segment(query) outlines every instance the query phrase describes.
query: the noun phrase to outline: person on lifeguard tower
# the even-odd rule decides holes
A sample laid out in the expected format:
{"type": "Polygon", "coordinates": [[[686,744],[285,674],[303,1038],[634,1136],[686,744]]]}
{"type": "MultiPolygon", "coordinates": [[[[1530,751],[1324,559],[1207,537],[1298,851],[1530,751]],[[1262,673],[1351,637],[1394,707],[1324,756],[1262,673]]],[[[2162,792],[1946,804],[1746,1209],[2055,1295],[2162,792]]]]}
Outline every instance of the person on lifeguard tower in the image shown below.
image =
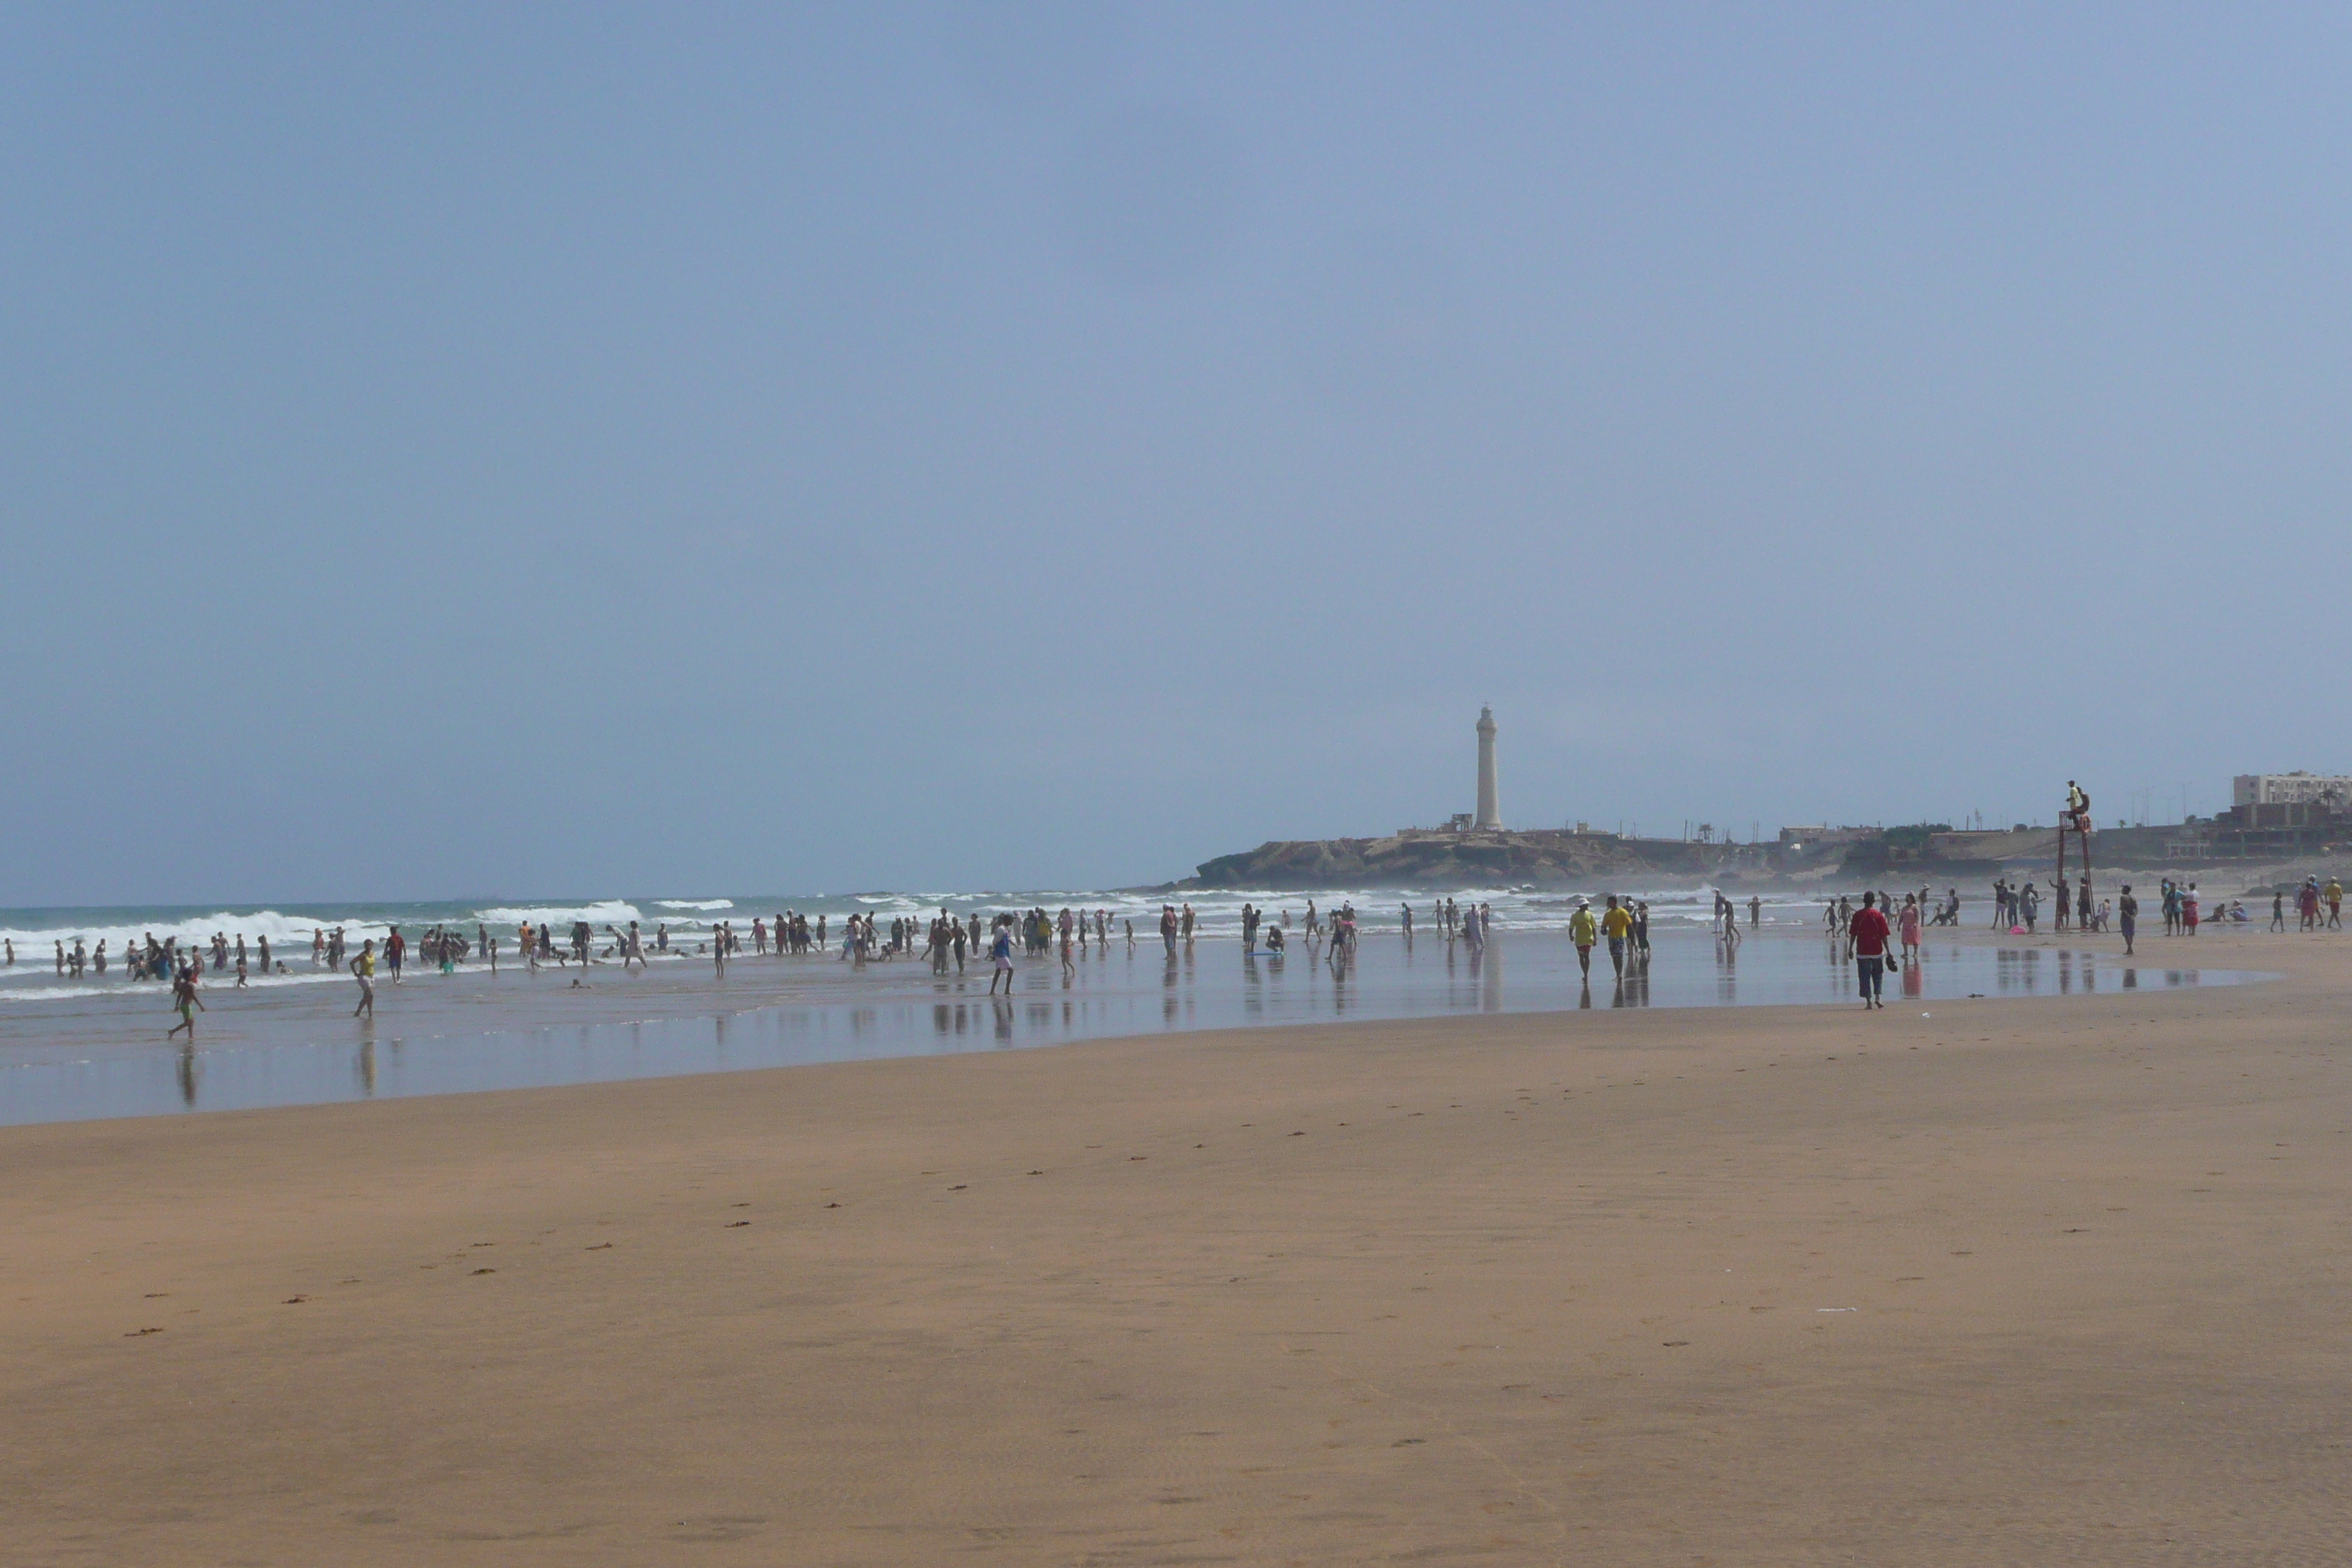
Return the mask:
{"type": "Polygon", "coordinates": [[[2069,780],[2066,812],[2072,826],[2079,832],[2086,836],[2091,833],[2090,796],[2074,781],[2069,780]]]}

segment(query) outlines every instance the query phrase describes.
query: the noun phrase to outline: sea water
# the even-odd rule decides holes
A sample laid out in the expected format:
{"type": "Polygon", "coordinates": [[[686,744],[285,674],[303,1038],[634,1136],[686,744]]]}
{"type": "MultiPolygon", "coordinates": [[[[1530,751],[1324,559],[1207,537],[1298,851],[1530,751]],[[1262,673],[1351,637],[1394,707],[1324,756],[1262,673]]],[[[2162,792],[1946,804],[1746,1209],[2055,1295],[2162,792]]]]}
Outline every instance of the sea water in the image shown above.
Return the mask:
{"type": "MultiPolygon", "coordinates": [[[[239,989],[208,970],[194,1046],[166,1042],[168,987],[108,976],[59,982],[48,963],[0,983],[0,1122],[178,1112],[582,1082],[838,1060],[1032,1047],[1099,1037],[1276,1024],[1654,1006],[1854,1004],[1853,967],[1821,932],[1818,909],[1787,902],[1768,911],[1766,930],[1728,946],[1706,926],[1711,899],[1685,892],[1653,899],[1654,959],[1619,981],[1601,949],[1588,978],[1562,931],[1567,912],[1535,894],[1482,895],[1496,910],[1496,933],[1482,952],[1436,936],[1421,902],[1413,942],[1398,931],[1391,895],[1357,897],[1368,916],[1390,905],[1387,923],[1368,923],[1353,961],[1339,964],[1303,938],[1304,896],[1265,896],[1295,918],[1286,956],[1244,955],[1234,930],[1243,894],[1194,900],[1203,935],[1169,958],[1157,936],[1158,900],[1106,894],[858,895],[849,899],[614,900],[571,904],[355,906],[272,914],[150,910],[69,910],[77,931],[201,937],[267,931],[290,973],[239,989]],[[990,996],[988,966],[971,958],[964,976],[936,977],[918,957],[853,966],[829,954],[788,959],[744,953],[718,975],[708,955],[676,954],[634,974],[604,962],[589,969],[467,963],[448,976],[414,967],[399,986],[379,974],[375,1017],[353,1019],[354,981],[310,967],[309,922],[343,926],[351,943],[386,926],[506,924],[510,921],[668,923],[674,945],[690,949],[718,919],[746,929],[755,910],[908,912],[1076,905],[1115,910],[1108,949],[1088,946],[1066,973],[1057,956],[1022,963],[1012,994],[990,996]]],[[[2029,996],[2232,984],[2247,973],[2042,943],[1978,947],[1942,939],[1887,984],[1889,1005],[1971,995],[2029,996]]],[[[58,911],[18,911],[0,918],[26,933],[59,930],[58,911]]]]}

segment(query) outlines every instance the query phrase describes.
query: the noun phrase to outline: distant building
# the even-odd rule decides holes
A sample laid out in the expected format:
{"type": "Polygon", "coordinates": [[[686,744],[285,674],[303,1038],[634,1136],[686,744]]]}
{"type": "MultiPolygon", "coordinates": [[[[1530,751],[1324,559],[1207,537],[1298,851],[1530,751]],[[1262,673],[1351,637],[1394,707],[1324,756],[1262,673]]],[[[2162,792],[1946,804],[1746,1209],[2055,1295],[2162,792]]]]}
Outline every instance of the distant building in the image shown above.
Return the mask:
{"type": "Polygon", "coordinates": [[[2318,805],[2339,810],[2352,808],[2352,775],[2322,775],[2300,771],[2282,774],[2238,775],[2233,779],[2232,806],[2251,806],[2289,805],[2318,805]]]}
{"type": "Polygon", "coordinates": [[[1496,728],[1489,707],[1482,707],[1481,716],[1476,727],[1478,740],[1476,810],[1475,824],[1475,828],[1500,830],[1503,826],[1499,814],[1495,742],[1496,728]]]}
{"type": "Polygon", "coordinates": [[[1779,842],[1783,850],[1801,851],[1823,846],[1852,844],[1877,837],[1880,830],[1869,827],[1814,826],[1783,826],[1780,832],[1779,842]]]}

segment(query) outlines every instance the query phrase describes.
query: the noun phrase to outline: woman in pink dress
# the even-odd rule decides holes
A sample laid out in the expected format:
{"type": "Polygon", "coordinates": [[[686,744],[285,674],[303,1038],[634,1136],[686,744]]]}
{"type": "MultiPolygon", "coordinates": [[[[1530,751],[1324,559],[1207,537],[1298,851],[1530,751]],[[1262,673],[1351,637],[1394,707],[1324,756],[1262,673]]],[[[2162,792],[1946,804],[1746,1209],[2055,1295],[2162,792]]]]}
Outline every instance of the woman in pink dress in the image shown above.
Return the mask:
{"type": "Polygon", "coordinates": [[[1906,895],[1900,912],[1898,926],[1903,957],[1906,963],[1916,963],[1921,934],[1921,910],[1916,895],[1906,895]]]}

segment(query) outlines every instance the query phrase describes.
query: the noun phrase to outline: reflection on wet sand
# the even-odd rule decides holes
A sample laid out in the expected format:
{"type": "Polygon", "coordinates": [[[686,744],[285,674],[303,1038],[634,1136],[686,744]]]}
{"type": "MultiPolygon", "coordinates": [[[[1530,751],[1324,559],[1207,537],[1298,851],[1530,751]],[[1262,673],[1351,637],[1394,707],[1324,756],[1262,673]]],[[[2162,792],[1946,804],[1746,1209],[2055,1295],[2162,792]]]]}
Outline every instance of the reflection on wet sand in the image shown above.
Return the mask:
{"type": "MultiPolygon", "coordinates": [[[[458,1091],[958,1050],[1013,1047],[1167,1030],[1483,1013],[1850,1002],[1855,972],[1838,944],[1806,936],[1726,942],[1705,933],[1660,933],[1649,959],[1630,952],[1621,973],[1598,953],[1590,977],[1562,934],[1498,932],[1486,943],[1371,941],[1341,954],[1303,941],[1286,954],[1244,954],[1233,942],[1188,944],[1171,955],[1099,951],[1067,967],[1050,957],[1016,976],[1020,997],[991,991],[980,972],[960,978],[881,963],[865,970],[738,966],[726,981],[683,992],[604,979],[592,990],[540,991],[512,977],[432,993],[404,986],[396,1003],[439,1026],[407,1029],[378,1053],[373,1021],[220,1010],[205,1044],[160,1054],[131,1038],[99,1050],[41,1051],[39,1041],[0,1048],[0,1119],[20,1121],[458,1091]],[[675,1014],[554,1026],[533,1022],[532,1013],[627,1005],[634,995],[675,1014]],[[763,973],[777,982],[762,992],[749,983],[763,973]]],[[[1900,971],[1899,995],[1909,1002],[1963,995],[2025,996],[2234,983],[2239,973],[2147,966],[2112,953],[2043,947],[1986,947],[1931,946],[1900,971]]]]}

